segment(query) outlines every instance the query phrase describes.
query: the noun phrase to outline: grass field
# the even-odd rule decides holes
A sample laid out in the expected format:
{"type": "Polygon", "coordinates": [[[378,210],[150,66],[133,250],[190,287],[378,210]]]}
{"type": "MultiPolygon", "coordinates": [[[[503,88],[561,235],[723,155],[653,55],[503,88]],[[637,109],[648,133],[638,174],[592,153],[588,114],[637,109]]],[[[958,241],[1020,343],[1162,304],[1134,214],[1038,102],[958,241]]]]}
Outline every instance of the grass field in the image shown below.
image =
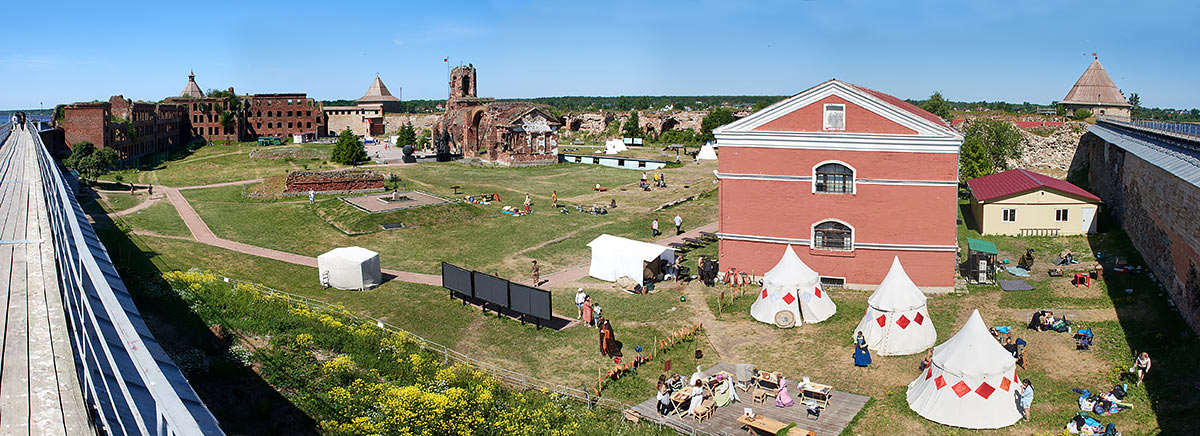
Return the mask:
{"type": "MultiPolygon", "coordinates": [[[[751,362],[763,369],[781,371],[792,380],[803,376],[873,398],[846,434],[978,434],[1023,435],[1058,431],[1078,410],[1071,387],[1103,392],[1128,379],[1128,368],[1136,352],[1147,351],[1156,360],[1144,387],[1129,386],[1132,409],[1100,420],[1114,423],[1126,435],[1200,433],[1200,401],[1191,394],[1200,384],[1191,367],[1200,359],[1200,344],[1148,274],[1108,274],[1088,287],[1073,287],[1067,278],[1049,278],[1045,272],[1054,256],[1064,248],[1074,251],[1081,269],[1098,260],[1111,269],[1111,259],[1122,256],[1132,265],[1143,264],[1124,233],[1102,223],[1105,234],[1055,238],[982,237],[997,243],[1002,256],[1014,261],[1027,248],[1035,248],[1034,291],[1003,292],[994,286],[968,286],[968,293],[930,296],[929,310],[941,342],[953,335],[975,308],[989,325],[1010,325],[1029,342],[1030,365],[1020,373],[1037,387],[1032,423],[991,431],[970,431],[942,426],[923,419],[907,408],[905,386],[916,377],[920,356],[878,357],[870,368],[853,368],[851,336],[865,309],[869,291],[830,290],[839,312],[827,321],[784,331],[752,320],[747,311],[758,289],[707,288],[698,283],[660,285],[654,295],[630,295],[598,280],[585,279],[570,287],[552,289],[554,312],[573,317],[573,286],[583,286],[604,308],[627,355],[676,328],[699,321],[707,333],[694,344],[705,356],[698,363],[684,346],[666,355],[684,375],[696,364],[751,362]],[[1024,330],[1032,310],[1050,309],[1097,333],[1094,351],[1077,351],[1069,334],[1024,330]],[[729,302],[731,295],[751,294],[729,302]]],[[[499,192],[503,201],[486,206],[461,204],[415,209],[407,219],[421,226],[349,237],[326,221],[364,229],[376,225],[372,218],[353,215],[334,196],[320,196],[315,205],[296,197],[267,201],[243,199],[240,186],[182,191],[216,234],[227,239],[313,256],[337,246],[359,245],[381,252],[384,267],[435,274],[442,260],[523,281],[529,259],[538,259],[544,273],[587,262],[586,242],[602,232],[647,239],[652,216],[666,229],[675,213],[683,216],[686,227],[716,220],[711,163],[666,170],[672,189],[644,192],[635,188],[639,172],[591,166],[560,165],[512,169],[440,164],[380,168],[400,176],[409,187],[451,198],[451,186],[461,185],[462,195],[499,192]],[[560,214],[545,207],[553,190],[565,204],[619,203],[609,215],[560,214]],[[526,191],[533,197],[535,213],[524,218],[499,215],[501,205],[519,206],[526,191]],[[698,198],[655,213],[660,204],[694,196],[698,198]],[[596,182],[612,189],[605,194],[590,190],[596,182]]],[[[380,318],[477,358],[574,388],[595,381],[597,371],[611,363],[599,355],[597,331],[580,325],[556,332],[496,316],[448,298],[441,288],[392,281],[366,293],[319,289],[315,269],[240,254],[180,239],[139,235],[142,231],[171,236],[187,235],[170,204],[157,204],[121,219],[135,234],[112,231],[104,239],[127,281],[138,287],[160,271],[201,268],[345,306],[348,310],[380,318]]],[[[651,397],[659,361],[608,386],[604,395],[630,404],[651,397]]],[[[966,224],[959,228],[959,240],[981,237],[966,224]]],[[[716,243],[692,250],[690,256],[716,253],[716,243]]],[[[188,167],[190,158],[173,164],[188,167]]]]}
{"type": "Polygon", "coordinates": [[[211,143],[192,151],[178,151],[170,159],[147,168],[119,171],[100,177],[105,181],[114,181],[118,175],[126,182],[135,182],[139,184],[154,184],[174,187],[202,185],[258,178],[270,175],[282,174],[289,170],[320,170],[337,168],[341,165],[329,162],[325,159],[250,159],[249,152],[256,150],[275,150],[300,147],[329,153],[333,145],[317,144],[287,145],[262,147],[252,143],[234,143],[228,146],[221,143],[211,143]]]}

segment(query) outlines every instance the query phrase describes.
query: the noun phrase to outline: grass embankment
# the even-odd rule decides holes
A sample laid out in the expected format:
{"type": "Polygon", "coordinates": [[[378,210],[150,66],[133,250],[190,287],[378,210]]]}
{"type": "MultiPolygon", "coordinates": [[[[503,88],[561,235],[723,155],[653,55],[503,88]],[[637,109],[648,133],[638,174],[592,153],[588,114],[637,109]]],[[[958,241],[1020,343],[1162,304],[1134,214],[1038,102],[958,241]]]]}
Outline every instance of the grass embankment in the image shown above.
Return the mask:
{"type": "MultiPolygon", "coordinates": [[[[332,435],[412,434],[417,435],[469,434],[484,435],[603,435],[626,432],[666,434],[649,426],[629,424],[611,410],[587,410],[584,405],[543,392],[518,392],[503,388],[495,379],[467,367],[442,365],[441,358],[402,332],[386,331],[369,322],[356,321],[348,311],[314,309],[241,282],[232,287],[210,274],[193,272],[168,272],[163,275],[175,295],[160,293],[160,298],[180,298],[205,324],[218,325],[231,336],[232,345],[221,358],[192,359],[183,368],[194,377],[204,377],[207,372],[229,373],[250,368],[316,422],[320,433],[332,435]]],[[[250,410],[258,405],[246,404],[250,410]]]]}
{"type": "MultiPolygon", "coordinates": [[[[119,175],[125,182],[134,181],[139,184],[151,184],[175,187],[204,185],[250,179],[285,173],[290,170],[324,170],[342,167],[325,159],[316,157],[275,159],[265,158],[250,158],[249,154],[254,151],[284,151],[297,148],[328,154],[333,145],[323,144],[284,145],[263,147],[248,142],[226,145],[219,143],[211,143],[194,150],[174,150],[166,161],[136,169],[119,171],[100,177],[106,181],[114,181],[119,175]]],[[[302,153],[301,156],[316,156],[302,153]]]]}

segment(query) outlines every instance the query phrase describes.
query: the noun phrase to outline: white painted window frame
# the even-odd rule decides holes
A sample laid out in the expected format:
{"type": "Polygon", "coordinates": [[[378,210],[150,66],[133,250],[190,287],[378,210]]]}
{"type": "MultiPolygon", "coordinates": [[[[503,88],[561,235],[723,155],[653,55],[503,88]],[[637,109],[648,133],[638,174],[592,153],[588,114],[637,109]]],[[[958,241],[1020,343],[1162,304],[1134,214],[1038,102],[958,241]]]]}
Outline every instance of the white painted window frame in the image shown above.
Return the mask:
{"type": "Polygon", "coordinates": [[[1060,208],[1055,210],[1055,222],[1069,222],[1069,208],[1060,208]]]}
{"type": "Polygon", "coordinates": [[[842,220],[834,218],[827,218],[818,220],[810,226],[810,232],[809,245],[812,250],[821,250],[833,252],[851,252],[855,251],[854,245],[857,232],[856,228],[848,223],[842,220]],[[839,223],[849,228],[851,232],[850,245],[847,249],[841,249],[821,247],[816,247],[816,226],[830,221],[839,223]]]}
{"type": "Polygon", "coordinates": [[[847,119],[846,110],[846,104],[823,104],[823,113],[822,122],[824,131],[845,131],[847,119]],[[839,107],[843,116],[841,128],[832,128],[828,122],[828,117],[831,107],[839,107]]]}
{"type": "Polygon", "coordinates": [[[856,168],[843,161],[837,160],[827,160],[818,163],[812,167],[811,174],[812,176],[811,191],[814,194],[847,195],[856,195],[858,183],[857,170],[856,168]],[[821,192],[816,190],[816,186],[818,181],[817,174],[817,168],[823,165],[832,163],[838,164],[850,169],[852,173],[852,177],[851,184],[852,190],[848,193],[821,192]]]}
{"type": "Polygon", "coordinates": [[[1002,214],[1001,221],[1004,222],[1017,222],[1015,217],[1017,209],[1015,208],[1001,208],[1001,216],[1002,214]],[[1009,220],[1007,212],[1012,210],[1012,218],[1009,220]]]}

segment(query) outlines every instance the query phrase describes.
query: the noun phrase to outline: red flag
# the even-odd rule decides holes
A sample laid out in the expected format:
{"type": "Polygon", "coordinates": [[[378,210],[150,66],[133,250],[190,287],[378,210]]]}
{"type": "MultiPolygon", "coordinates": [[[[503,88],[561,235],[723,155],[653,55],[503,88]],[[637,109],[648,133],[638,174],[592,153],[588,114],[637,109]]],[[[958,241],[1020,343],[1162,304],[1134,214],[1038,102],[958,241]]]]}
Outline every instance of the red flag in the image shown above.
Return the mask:
{"type": "Polygon", "coordinates": [[[448,58],[444,58],[444,62],[447,62],[448,64],[448,58]]]}
{"type": "Polygon", "coordinates": [[[1097,57],[1097,53],[1093,53],[1091,54],[1095,57],[1097,57]]]}

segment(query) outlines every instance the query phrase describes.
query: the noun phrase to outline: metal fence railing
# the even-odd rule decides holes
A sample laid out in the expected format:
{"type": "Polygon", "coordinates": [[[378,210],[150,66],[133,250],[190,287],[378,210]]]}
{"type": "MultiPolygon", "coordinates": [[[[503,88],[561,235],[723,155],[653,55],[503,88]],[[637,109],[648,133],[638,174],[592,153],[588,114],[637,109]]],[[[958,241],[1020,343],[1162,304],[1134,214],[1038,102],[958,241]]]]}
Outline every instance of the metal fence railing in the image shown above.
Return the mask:
{"type": "Polygon", "coordinates": [[[1185,139],[1200,141],[1200,123],[1183,122],[1120,117],[1102,115],[1097,117],[1098,121],[1165,133],[1183,137],[1185,139]]]}
{"type": "Polygon", "coordinates": [[[88,221],[61,171],[49,154],[33,125],[26,126],[33,138],[50,226],[58,277],[79,379],[92,421],[103,435],[224,435],[217,421],[196,394],[178,368],[162,349],[146,326],[99,238],[88,221]]]}

